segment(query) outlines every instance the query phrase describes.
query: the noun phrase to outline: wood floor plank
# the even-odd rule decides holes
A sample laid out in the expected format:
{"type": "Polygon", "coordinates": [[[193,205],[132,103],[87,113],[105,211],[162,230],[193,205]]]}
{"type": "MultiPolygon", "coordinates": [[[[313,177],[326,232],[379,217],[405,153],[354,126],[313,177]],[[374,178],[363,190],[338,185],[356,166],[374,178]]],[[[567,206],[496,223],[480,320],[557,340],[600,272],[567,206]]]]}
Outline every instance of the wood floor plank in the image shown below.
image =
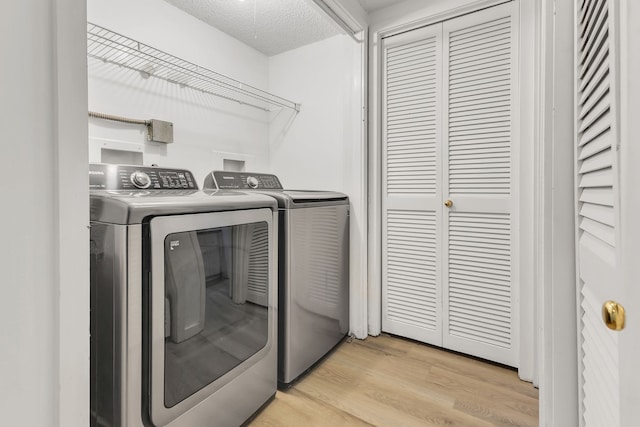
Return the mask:
{"type": "Polygon", "coordinates": [[[421,363],[408,359],[398,364],[398,357],[372,357],[372,353],[365,348],[360,348],[357,344],[344,352],[337,352],[332,359],[332,362],[338,363],[353,370],[356,376],[363,366],[368,366],[363,375],[376,377],[380,381],[388,381],[391,388],[398,385],[422,399],[436,402],[444,406],[453,407],[455,399],[436,391],[424,385],[429,381],[429,367],[421,363]]]}
{"type": "Polygon", "coordinates": [[[450,406],[444,406],[434,402],[422,399],[411,391],[404,390],[401,385],[395,384],[384,376],[377,376],[371,373],[365,373],[356,381],[352,382],[346,390],[341,390],[334,384],[328,384],[321,378],[317,377],[306,379],[299,384],[298,389],[315,398],[337,406],[357,417],[375,425],[422,426],[457,425],[478,426],[488,425],[460,411],[456,411],[450,406]],[[325,390],[331,390],[329,397],[325,390]]]}
{"type": "Polygon", "coordinates": [[[538,392],[531,384],[520,381],[514,370],[426,345],[386,335],[344,343],[319,365],[290,389],[278,392],[274,401],[253,420],[250,426],[431,426],[485,427],[490,426],[538,426],[538,392]]]}
{"type": "Polygon", "coordinates": [[[430,384],[439,392],[448,394],[459,397],[478,396],[490,402],[496,402],[496,404],[523,412],[531,416],[537,417],[538,399],[522,394],[514,392],[509,388],[502,388],[485,381],[480,380],[451,370],[438,367],[432,367],[430,371],[430,384]]]}
{"type": "Polygon", "coordinates": [[[416,359],[431,366],[439,366],[501,387],[506,387],[516,392],[538,399],[538,391],[529,383],[517,380],[517,374],[514,370],[456,353],[444,350],[431,346],[419,344],[408,340],[382,335],[379,340],[367,340],[359,341],[360,345],[376,348],[382,347],[387,353],[392,348],[407,359],[416,359]]]}
{"type": "Polygon", "coordinates": [[[276,427],[294,427],[320,425],[335,426],[372,427],[372,425],[361,420],[345,412],[316,400],[294,389],[284,392],[278,391],[275,398],[268,406],[251,424],[253,426],[276,427]]]}

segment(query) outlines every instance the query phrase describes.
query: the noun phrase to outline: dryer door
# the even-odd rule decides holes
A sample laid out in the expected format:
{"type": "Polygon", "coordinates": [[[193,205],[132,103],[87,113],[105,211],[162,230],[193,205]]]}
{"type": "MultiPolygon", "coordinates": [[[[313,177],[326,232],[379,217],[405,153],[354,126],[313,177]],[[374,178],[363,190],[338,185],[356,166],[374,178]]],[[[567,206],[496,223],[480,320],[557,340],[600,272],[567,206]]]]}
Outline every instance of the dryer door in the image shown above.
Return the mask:
{"type": "Polygon", "coordinates": [[[159,217],[150,220],[150,277],[148,291],[149,309],[147,315],[150,327],[146,337],[149,347],[149,408],[152,425],[164,426],[198,404],[215,404],[215,392],[258,361],[274,343],[271,331],[275,326],[269,312],[275,308],[275,292],[271,292],[271,271],[274,254],[270,249],[273,236],[272,222],[273,212],[267,209],[159,217]]]}

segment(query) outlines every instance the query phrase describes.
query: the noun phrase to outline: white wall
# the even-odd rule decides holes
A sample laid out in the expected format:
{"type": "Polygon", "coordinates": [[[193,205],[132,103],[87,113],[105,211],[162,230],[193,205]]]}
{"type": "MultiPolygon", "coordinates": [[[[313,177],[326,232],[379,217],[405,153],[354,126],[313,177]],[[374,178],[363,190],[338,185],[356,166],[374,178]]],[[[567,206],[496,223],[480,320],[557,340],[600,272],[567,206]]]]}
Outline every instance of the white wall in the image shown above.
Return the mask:
{"type": "Polygon", "coordinates": [[[88,194],[86,132],[86,77],[85,0],[60,0],[53,2],[25,0],[0,3],[0,51],[2,66],[0,114],[3,136],[0,140],[5,181],[0,219],[3,243],[0,248],[0,268],[2,272],[2,300],[0,311],[2,349],[0,353],[0,411],[3,425],[32,427],[49,426],[82,427],[88,425],[89,355],[89,321],[88,194]]]}
{"type": "Polygon", "coordinates": [[[351,331],[359,338],[366,338],[366,315],[363,311],[366,306],[366,210],[365,165],[366,155],[362,132],[362,47],[347,36],[340,35],[274,56],[269,59],[269,89],[274,92],[302,103],[299,114],[280,114],[272,118],[270,130],[270,154],[271,172],[278,175],[286,188],[329,190],[341,191],[349,195],[351,203],[351,331]]]}
{"type": "Polygon", "coordinates": [[[543,104],[540,109],[542,138],[538,149],[540,237],[539,258],[541,277],[538,298],[540,369],[540,425],[560,427],[579,424],[578,379],[578,309],[576,299],[574,184],[574,42],[574,5],[568,2],[556,2],[552,0],[541,0],[541,61],[538,66],[542,73],[540,98],[543,104]]]}
{"type": "MultiPolygon", "coordinates": [[[[222,169],[224,158],[246,161],[246,170],[267,170],[269,166],[269,114],[263,111],[151,77],[146,79],[137,72],[89,59],[89,110],[139,119],[159,119],[174,123],[174,144],[146,143],[146,131],[143,126],[90,119],[90,161],[100,161],[101,148],[124,149],[143,153],[143,163],[187,168],[193,171],[200,185],[207,173],[214,169],[222,169]]],[[[268,84],[268,60],[266,56],[229,36],[161,0],[114,1],[89,0],[87,13],[89,21],[181,58],[266,91],[268,84]]]]}

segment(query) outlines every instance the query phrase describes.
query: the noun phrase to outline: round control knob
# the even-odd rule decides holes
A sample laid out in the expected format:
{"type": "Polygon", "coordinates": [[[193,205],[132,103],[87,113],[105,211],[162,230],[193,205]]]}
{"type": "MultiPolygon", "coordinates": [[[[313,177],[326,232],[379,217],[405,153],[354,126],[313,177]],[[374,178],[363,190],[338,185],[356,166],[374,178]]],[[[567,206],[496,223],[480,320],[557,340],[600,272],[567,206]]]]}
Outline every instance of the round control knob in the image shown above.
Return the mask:
{"type": "Polygon", "coordinates": [[[150,186],[151,182],[150,178],[149,177],[146,173],[138,171],[132,173],[130,178],[132,183],[138,188],[146,188],[150,186]]]}
{"type": "Polygon", "coordinates": [[[248,176],[250,177],[247,177],[247,183],[250,188],[254,189],[258,187],[259,183],[258,179],[252,176],[248,176]]]}

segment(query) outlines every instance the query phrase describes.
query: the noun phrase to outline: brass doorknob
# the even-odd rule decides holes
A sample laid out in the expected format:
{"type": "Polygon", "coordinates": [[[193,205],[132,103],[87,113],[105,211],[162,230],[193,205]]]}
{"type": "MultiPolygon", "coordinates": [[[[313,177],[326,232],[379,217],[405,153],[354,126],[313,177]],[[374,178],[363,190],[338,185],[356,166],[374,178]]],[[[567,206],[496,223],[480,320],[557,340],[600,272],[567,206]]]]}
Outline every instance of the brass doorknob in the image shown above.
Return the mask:
{"type": "Polygon", "coordinates": [[[451,208],[453,205],[453,201],[451,200],[446,200],[444,203],[444,204],[447,208],[451,208]]]}
{"type": "Polygon", "coordinates": [[[625,310],[623,306],[614,301],[606,301],[603,305],[602,310],[602,314],[603,320],[607,327],[612,330],[617,331],[624,329],[625,325],[625,310]]]}

